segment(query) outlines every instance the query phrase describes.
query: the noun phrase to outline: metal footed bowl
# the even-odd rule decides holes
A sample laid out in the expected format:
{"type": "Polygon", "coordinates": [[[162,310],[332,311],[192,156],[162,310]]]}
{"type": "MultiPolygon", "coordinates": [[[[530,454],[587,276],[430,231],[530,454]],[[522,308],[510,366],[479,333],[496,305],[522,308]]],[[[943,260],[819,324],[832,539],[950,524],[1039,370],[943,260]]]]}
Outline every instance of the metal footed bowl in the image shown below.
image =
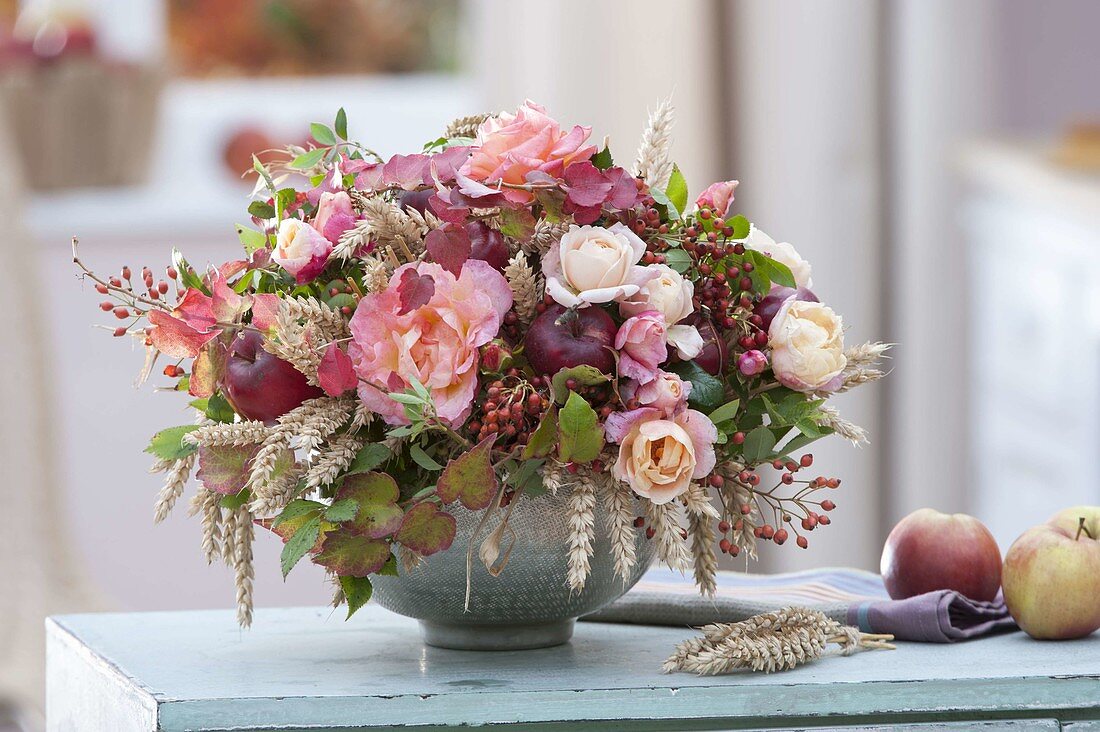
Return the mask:
{"type": "MultiPolygon", "coordinates": [[[[422,560],[417,567],[394,576],[373,576],[374,600],[388,610],[419,620],[424,641],[431,646],[469,650],[517,650],[550,646],[569,642],[576,618],[600,610],[626,593],[638,580],[655,557],[655,542],[646,540],[641,529],[635,529],[638,562],[626,582],[616,576],[606,529],[607,512],[602,501],[597,501],[591,572],[582,592],[571,592],[566,583],[569,532],[566,519],[568,497],[563,494],[521,500],[514,509],[508,523],[517,538],[508,563],[496,578],[489,573],[474,552],[469,611],[464,608],[467,574],[467,549],[483,513],[467,511],[457,504],[448,509],[457,517],[457,535],[450,549],[422,560]]],[[[478,544],[498,525],[499,519],[493,516],[479,534],[478,544]]]]}

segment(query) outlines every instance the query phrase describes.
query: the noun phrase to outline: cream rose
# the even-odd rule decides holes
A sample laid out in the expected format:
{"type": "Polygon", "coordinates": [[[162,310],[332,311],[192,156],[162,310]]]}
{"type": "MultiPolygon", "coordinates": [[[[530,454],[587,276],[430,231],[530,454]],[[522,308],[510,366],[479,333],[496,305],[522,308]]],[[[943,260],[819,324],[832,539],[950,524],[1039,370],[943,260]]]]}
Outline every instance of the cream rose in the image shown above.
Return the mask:
{"type": "Polygon", "coordinates": [[[638,264],[645,251],[645,244],[627,227],[619,222],[608,229],[592,226],[572,227],[562,237],[558,245],[550,249],[543,258],[542,268],[546,278],[546,290],[556,302],[566,307],[584,307],[594,303],[605,303],[624,299],[637,294],[643,285],[657,276],[657,272],[638,264]]]}
{"type": "Polygon", "coordinates": [[[300,285],[309,281],[322,272],[334,245],[312,226],[296,218],[286,218],[281,222],[277,232],[276,245],[271,258],[293,276],[300,285]]]}
{"type": "Polygon", "coordinates": [[[769,255],[772,259],[785,265],[790,269],[798,287],[812,288],[811,265],[806,260],[802,258],[792,245],[786,242],[777,242],[768,235],[754,225],[751,229],[749,235],[743,242],[747,248],[756,250],[769,255]]]}
{"type": "Polygon", "coordinates": [[[848,362],[844,354],[842,319],[828,307],[818,302],[800,301],[790,298],[781,306],[770,326],[769,335],[772,369],[779,381],[790,388],[800,391],[835,391],[841,385],[841,373],[848,362]]]}
{"type": "Polygon", "coordinates": [[[679,356],[684,359],[691,359],[698,355],[704,345],[698,330],[693,326],[677,324],[694,311],[692,300],[694,292],[694,284],[667,265],[650,265],[647,269],[656,274],[636,293],[619,304],[620,314],[627,319],[647,311],[657,311],[663,315],[666,325],[667,342],[676,348],[679,356]]]}
{"type": "Polygon", "coordinates": [[[627,483],[635,493],[647,498],[655,504],[666,504],[687,491],[692,480],[703,478],[713,470],[716,460],[713,444],[718,436],[716,427],[705,415],[694,410],[682,409],[669,417],[660,409],[643,408],[627,412],[615,413],[608,418],[605,428],[609,438],[620,443],[619,457],[612,467],[612,476],[627,483]]]}

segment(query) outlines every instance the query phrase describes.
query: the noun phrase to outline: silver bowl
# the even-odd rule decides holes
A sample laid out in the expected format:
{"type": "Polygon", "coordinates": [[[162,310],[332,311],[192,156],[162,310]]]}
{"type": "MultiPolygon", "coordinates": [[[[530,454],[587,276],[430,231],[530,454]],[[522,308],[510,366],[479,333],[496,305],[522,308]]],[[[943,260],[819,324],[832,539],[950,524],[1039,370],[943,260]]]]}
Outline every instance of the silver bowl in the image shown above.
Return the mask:
{"type": "MultiPolygon", "coordinates": [[[[448,509],[457,519],[457,533],[451,549],[425,558],[412,570],[399,569],[399,576],[372,576],[374,601],[390,611],[419,620],[424,641],[431,646],[468,650],[514,650],[545,647],[569,642],[576,618],[599,610],[619,598],[637,582],[655,557],[656,543],[645,538],[641,529],[635,529],[637,562],[626,582],[615,574],[606,526],[607,512],[602,500],[597,501],[591,571],[582,592],[571,592],[566,582],[569,531],[566,519],[568,498],[565,491],[556,496],[547,494],[516,504],[508,523],[517,538],[508,563],[497,577],[490,574],[474,552],[469,609],[465,608],[467,572],[467,549],[483,513],[468,511],[456,503],[448,509]]],[[[478,545],[496,526],[500,520],[494,516],[478,534],[478,545]]]]}

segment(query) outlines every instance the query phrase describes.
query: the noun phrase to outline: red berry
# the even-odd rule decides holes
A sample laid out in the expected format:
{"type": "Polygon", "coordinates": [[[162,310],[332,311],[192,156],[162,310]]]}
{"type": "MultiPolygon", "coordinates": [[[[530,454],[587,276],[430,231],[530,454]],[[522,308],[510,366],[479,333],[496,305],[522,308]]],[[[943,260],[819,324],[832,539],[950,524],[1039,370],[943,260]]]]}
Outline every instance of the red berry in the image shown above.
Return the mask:
{"type": "Polygon", "coordinates": [[[774,537],[776,532],[774,528],[770,524],[766,524],[761,528],[763,537],[770,540],[774,537]]]}
{"type": "Polygon", "coordinates": [[[775,532],[773,539],[777,545],[782,545],[787,539],[789,535],[786,529],[782,528],[775,532]]]}
{"type": "Polygon", "coordinates": [[[109,291],[105,285],[97,283],[95,286],[96,291],[102,294],[106,295],[109,291]]]}
{"type": "Polygon", "coordinates": [[[119,337],[124,336],[127,332],[127,328],[120,326],[114,330],[113,335],[115,337],[119,337]]]}
{"type": "Polygon", "coordinates": [[[789,485],[793,483],[794,479],[793,475],[789,472],[785,472],[781,477],[781,482],[784,484],[789,485]]]}
{"type": "Polygon", "coordinates": [[[808,467],[812,466],[813,462],[813,454],[806,454],[800,457],[800,463],[801,467],[808,467]]]}
{"type": "Polygon", "coordinates": [[[723,538],[719,543],[719,548],[723,553],[727,553],[731,550],[732,544],[729,539],[723,538]]]}
{"type": "Polygon", "coordinates": [[[829,525],[831,522],[827,515],[822,515],[818,517],[818,523],[821,525],[829,525]]]}
{"type": "Polygon", "coordinates": [[[110,301],[104,301],[99,304],[100,309],[105,312],[113,310],[115,308],[115,304],[110,301]]]}
{"type": "Polygon", "coordinates": [[[799,547],[804,549],[808,548],[808,539],[804,536],[797,536],[796,542],[799,547]]]}
{"type": "Polygon", "coordinates": [[[121,319],[127,319],[130,315],[129,310],[124,307],[117,307],[112,310],[116,318],[121,319]]]}
{"type": "Polygon", "coordinates": [[[836,508],[836,504],[832,501],[828,499],[822,501],[821,506],[823,510],[827,511],[831,511],[836,508]]]}
{"type": "Polygon", "coordinates": [[[736,557],[739,553],[740,549],[738,545],[733,545],[728,552],[730,556],[736,557]]]}
{"type": "Polygon", "coordinates": [[[655,533],[655,529],[652,527],[648,527],[646,530],[645,534],[647,539],[651,539],[654,537],[655,533]]]}
{"type": "Polygon", "coordinates": [[[777,470],[782,470],[784,466],[783,460],[779,459],[775,459],[772,463],[773,468],[777,470]]]}
{"type": "Polygon", "coordinates": [[[713,473],[709,479],[710,484],[714,487],[719,488],[724,485],[724,479],[722,475],[717,473],[713,473]]]}
{"type": "Polygon", "coordinates": [[[751,514],[752,509],[749,504],[742,504],[739,509],[742,515],[747,515],[751,514]]]}
{"type": "Polygon", "coordinates": [[[801,524],[803,529],[808,531],[812,531],[816,527],[817,523],[817,518],[811,515],[802,519],[801,524]]]}
{"type": "Polygon", "coordinates": [[[645,521],[644,517],[636,517],[633,523],[634,527],[639,528],[645,525],[645,521]]]}
{"type": "Polygon", "coordinates": [[[739,431],[733,434],[731,439],[734,444],[739,445],[743,444],[745,440],[745,434],[739,431]]]}

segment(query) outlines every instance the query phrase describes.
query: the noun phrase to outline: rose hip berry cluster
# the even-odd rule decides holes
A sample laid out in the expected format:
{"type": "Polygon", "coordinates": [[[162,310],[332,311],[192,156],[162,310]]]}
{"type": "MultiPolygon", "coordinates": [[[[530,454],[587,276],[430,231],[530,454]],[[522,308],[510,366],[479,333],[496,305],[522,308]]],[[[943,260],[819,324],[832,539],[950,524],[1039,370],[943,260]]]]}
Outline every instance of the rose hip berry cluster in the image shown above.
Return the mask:
{"type": "Polygon", "coordinates": [[[549,399],[538,391],[533,383],[520,377],[518,370],[512,369],[510,374],[489,384],[484,401],[480,401],[478,410],[466,426],[468,433],[478,442],[493,434],[498,435],[495,446],[502,449],[515,444],[526,445],[549,405],[549,399]]]}
{"type": "Polygon", "coordinates": [[[113,336],[118,337],[126,335],[133,326],[140,321],[150,308],[164,307],[163,303],[167,303],[170,286],[168,280],[178,281],[178,271],[172,265],[166,268],[166,279],[155,280],[150,267],[142,267],[136,288],[134,272],[129,266],[123,266],[117,276],[111,276],[104,280],[86,271],[86,275],[94,281],[97,293],[110,297],[97,305],[101,311],[111,313],[119,320],[131,322],[113,329],[113,336]]]}

